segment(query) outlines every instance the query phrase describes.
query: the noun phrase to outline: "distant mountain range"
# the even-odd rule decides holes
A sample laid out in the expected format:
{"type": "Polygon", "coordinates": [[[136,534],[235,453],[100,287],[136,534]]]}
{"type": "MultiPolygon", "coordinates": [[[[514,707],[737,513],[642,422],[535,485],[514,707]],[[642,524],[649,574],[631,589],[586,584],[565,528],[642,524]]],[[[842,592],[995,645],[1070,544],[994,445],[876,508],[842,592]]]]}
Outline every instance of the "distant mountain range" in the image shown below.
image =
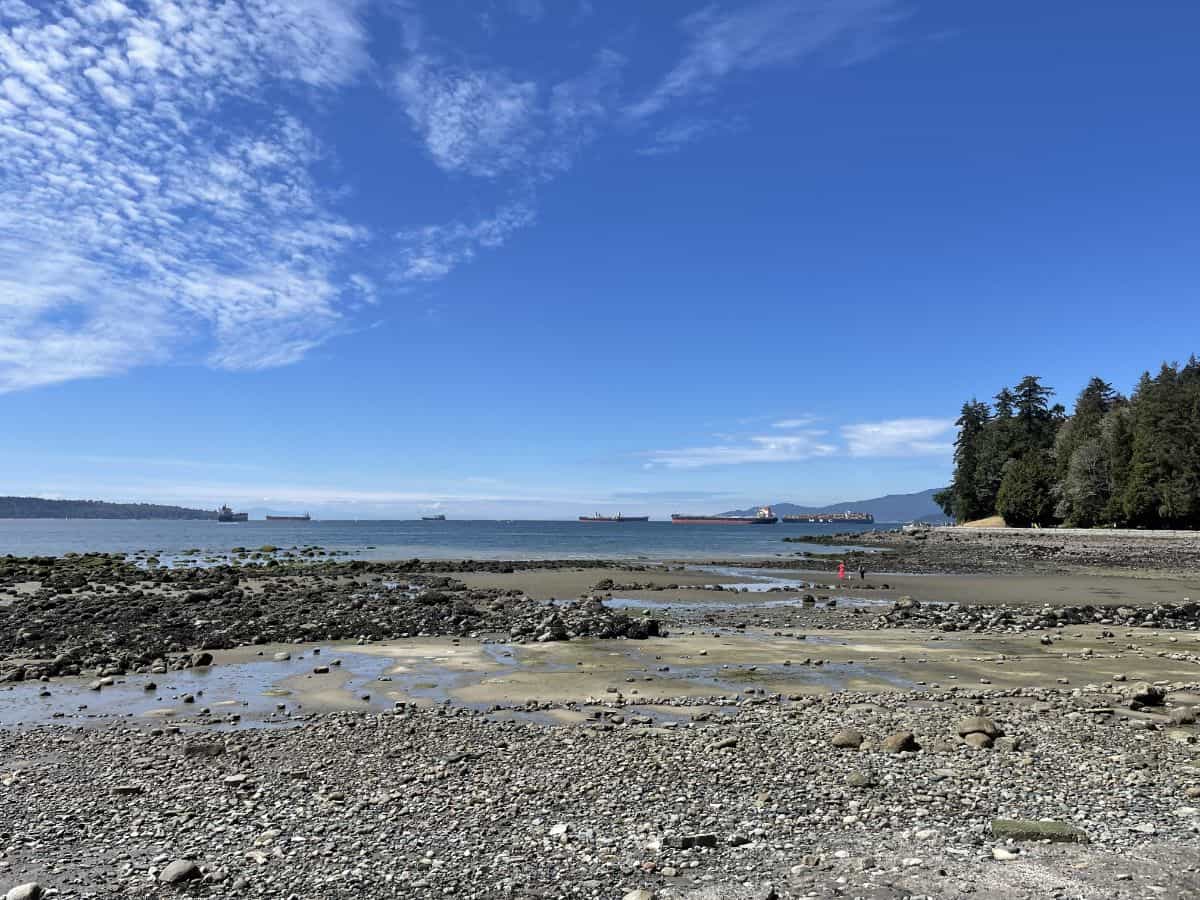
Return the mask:
{"type": "Polygon", "coordinates": [[[217,519],[216,511],[142,503],[128,504],[89,500],[55,500],[31,497],[0,496],[0,519],[27,519],[38,518],[61,519],[147,519],[192,520],[217,519]]]}
{"type": "MultiPolygon", "coordinates": [[[[916,493],[891,495],[871,499],[841,502],[823,506],[805,506],[787,502],[772,503],[772,508],[776,515],[816,515],[851,511],[871,513],[877,522],[947,521],[947,518],[932,498],[941,488],[935,488],[916,493]]],[[[735,510],[720,514],[746,516],[755,514],[756,508],[742,510],[735,510]]]]}

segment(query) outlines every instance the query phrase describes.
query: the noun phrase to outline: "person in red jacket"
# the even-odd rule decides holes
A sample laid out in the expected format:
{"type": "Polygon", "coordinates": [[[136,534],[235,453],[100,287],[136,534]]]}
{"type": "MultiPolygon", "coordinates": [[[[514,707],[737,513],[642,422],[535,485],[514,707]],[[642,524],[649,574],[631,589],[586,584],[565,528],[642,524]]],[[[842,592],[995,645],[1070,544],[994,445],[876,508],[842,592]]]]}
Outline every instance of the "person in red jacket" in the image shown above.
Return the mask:
{"type": "Polygon", "coordinates": [[[838,567],[838,580],[844,580],[846,576],[846,569],[844,561],[840,561],[838,567]]]}

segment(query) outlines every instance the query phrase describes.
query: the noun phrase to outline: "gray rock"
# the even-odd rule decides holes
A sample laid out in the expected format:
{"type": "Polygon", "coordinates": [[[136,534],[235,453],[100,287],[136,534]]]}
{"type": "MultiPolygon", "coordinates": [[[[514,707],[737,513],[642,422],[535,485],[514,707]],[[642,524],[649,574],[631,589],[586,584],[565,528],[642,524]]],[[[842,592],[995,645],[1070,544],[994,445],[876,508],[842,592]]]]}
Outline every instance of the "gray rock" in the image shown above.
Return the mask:
{"type": "Polygon", "coordinates": [[[1089,839],[1086,833],[1068,823],[1049,821],[996,819],[991,822],[991,831],[993,836],[999,839],[1040,841],[1045,840],[1052,842],[1087,843],[1089,839]]]}
{"type": "Polygon", "coordinates": [[[164,868],[157,879],[163,884],[177,884],[201,878],[200,867],[193,861],[187,860],[176,860],[164,868]]]}
{"type": "Polygon", "coordinates": [[[852,728],[844,728],[835,734],[831,740],[831,744],[836,748],[847,749],[857,749],[863,742],[863,735],[858,731],[852,728]]]}
{"type": "Polygon", "coordinates": [[[184,745],[184,754],[185,758],[212,758],[225,754],[225,747],[222,742],[189,742],[184,745]]]}
{"type": "Polygon", "coordinates": [[[869,775],[861,772],[852,772],[846,778],[846,782],[848,786],[858,788],[866,788],[873,786],[873,781],[869,775]]]}
{"type": "Polygon", "coordinates": [[[962,719],[958,724],[956,729],[959,736],[964,738],[972,734],[982,734],[993,740],[1001,735],[1001,731],[991,719],[983,716],[973,716],[962,719]]]}
{"type": "Polygon", "coordinates": [[[1146,682],[1137,682],[1129,687],[1126,694],[1131,706],[1160,706],[1164,703],[1167,693],[1165,689],[1146,682]]]}
{"type": "Polygon", "coordinates": [[[1178,707],[1173,709],[1169,713],[1169,719],[1172,724],[1177,726],[1195,724],[1197,721],[1197,711],[1196,707],[1178,707]]]}
{"type": "Polygon", "coordinates": [[[915,737],[914,733],[910,731],[903,731],[892,734],[882,742],[881,747],[883,751],[888,753],[913,752],[920,750],[920,746],[915,737]]]}
{"type": "Polygon", "coordinates": [[[29,882],[11,888],[5,895],[5,900],[39,900],[44,896],[45,891],[41,884],[34,882],[29,882]]]}

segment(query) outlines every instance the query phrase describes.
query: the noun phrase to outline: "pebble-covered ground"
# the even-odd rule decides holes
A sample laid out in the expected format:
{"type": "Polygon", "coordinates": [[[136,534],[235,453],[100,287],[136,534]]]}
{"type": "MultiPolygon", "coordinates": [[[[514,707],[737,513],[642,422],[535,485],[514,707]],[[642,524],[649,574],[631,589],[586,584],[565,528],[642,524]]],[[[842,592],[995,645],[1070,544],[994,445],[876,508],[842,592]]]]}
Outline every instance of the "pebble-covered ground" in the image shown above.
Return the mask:
{"type": "MultiPolygon", "coordinates": [[[[807,543],[850,544],[871,549],[867,553],[838,554],[854,567],[861,563],[877,569],[882,565],[903,572],[1010,574],[1014,573],[1121,572],[1142,574],[1148,577],[1167,574],[1197,576],[1200,572],[1200,532],[1143,532],[1100,529],[1086,530],[975,528],[940,527],[908,533],[888,530],[806,538],[807,543]]],[[[837,559],[808,554],[800,564],[828,570],[836,566],[837,559]]]]}
{"type": "Polygon", "coordinates": [[[1188,897],[1200,890],[1200,754],[1193,725],[1172,726],[1166,713],[1127,718],[1097,710],[1127,704],[1125,697],[1033,691],[1020,695],[841,694],[798,701],[762,698],[737,700],[733,716],[707,715],[672,729],[641,724],[615,699],[584,726],[544,726],[444,708],[315,717],[299,727],[219,733],[160,726],[0,731],[0,888],[34,882],[62,897],[723,897],[1188,897]],[[1051,844],[993,833],[996,819],[1053,819],[1065,836],[1088,844],[1051,844]]]}
{"type": "MultiPolygon", "coordinates": [[[[313,641],[408,642],[438,634],[446,645],[577,649],[579,673],[636,645],[645,673],[605,671],[599,695],[521,708],[376,702],[357,712],[311,714],[289,700],[283,713],[248,719],[188,712],[157,720],[99,716],[90,724],[26,724],[0,731],[0,898],[18,900],[45,897],[483,898],[904,898],[937,897],[1179,898],[1200,896],[1200,745],[1193,704],[1200,689],[1199,608],[1195,603],[950,605],[884,597],[882,584],[845,603],[831,583],[734,594],[725,580],[669,567],[553,562],[528,565],[577,590],[557,602],[529,597],[511,563],[374,563],[298,560],[264,549],[246,561],[164,567],[108,554],[0,561],[0,702],[32,689],[52,699],[92,680],[97,699],[123,678],[170,682],[181,667],[221,668],[224,653],[274,660],[309,653],[313,641]],[[789,692],[773,681],[834,656],[850,670],[905,661],[910,644],[913,672],[889,691],[789,692]],[[746,684],[721,696],[662,692],[679,669],[719,656],[746,684]],[[783,660],[762,681],[742,641],[783,660]],[[613,608],[625,590],[641,598],[628,608],[613,608]],[[842,628],[837,641],[803,635],[842,628]],[[1014,672],[1034,673],[1018,688],[1009,679],[1014,672]],[[661,693],[647,712],[649,687],[661,693]]],[[[303,662],[318,682],[338,673],[323,657],[303,662]]]]}

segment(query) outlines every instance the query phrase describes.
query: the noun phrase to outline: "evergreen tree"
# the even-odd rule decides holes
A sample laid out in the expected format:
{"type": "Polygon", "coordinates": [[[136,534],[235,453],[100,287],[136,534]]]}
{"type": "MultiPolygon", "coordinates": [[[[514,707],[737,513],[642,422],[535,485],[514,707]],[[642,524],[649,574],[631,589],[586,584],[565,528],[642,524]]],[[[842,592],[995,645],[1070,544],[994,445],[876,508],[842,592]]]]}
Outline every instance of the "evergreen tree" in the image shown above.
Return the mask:
{"type": "Polygon", "coordinates": [[[1001,513],[1010,524],[1051,524],[1057,519],[1079,526],[1120,525],[1152,528],[1200,528],[1200,361],[1194,356],[1183,366],[1164,364],[1155,377],[1146,372],[1128,400],[1100,378],[1092,378],[1077,397],[1070,417],[1060,404],[1049,405],[1054,392],[1034,376],[1025,376],[1014,389],[1004,388],[996,395],[993,410],[975,400],[964,405],[959,420],[952,485],[936,496],[945,511],[960,521],[1001,513]]]}
{"type": "Polygon", "coordinates": [[[997,510],[1009,526],[1023,527],[1051,525],[1054,521],[1053,489],[1054,485],[1054,469],[1046,453],[1035,452],[1011,461],[1006,467],[997,498],[997,510]]]}
{"type": "Polygon", "coordinates": [[[1200,370],[1194,358],[1182,370],[1166,363],[1154,379],[1144,374],[1134,399],[1132,451],[1128,479],[1123,496],[1124,511],[1130,523],[1141,527],[1188,528],[1200,523],[1200,471],[1196,443],[1200,436],[1200,415],[1196,409],[1200,399],[1200,370]]]}
{"type": "Polygon", "coordinates": [[[959,431],[955,444],[955,473],[950,487],[936,495],[935,499],[947,515],[960,522],[973,520],[992,514],[991,504],[984,505],[977,496],[975,479],[979,450],[978,443],[990,420],[990,409],[986,404],[973,399],[962,407],[960,416],[956,423],[959,431]]]}
{"type": "Polygon", "coordinates": [[[1031,452],[1048,449],[1053,445],[1057,421],[1061,419],[1063,412],[1061,406],[1051,410],[1048,406],[1048,399],[1055,394],[1053,390],[1042,385],[1037,376],[1027,375],[1019,382],[1015,390],[1016,417],[1019,424],[1018,443],[1013,449],[1019,457],[1031,452]]]}
{"type": "Polygon", "coordinates": [[[1124,402],[1114,407],[1101,421],[1099,435],[1107,465],[1109,480],[1109,498],[1100,521],[1105,524],[1127,524],[1123,500],[1128,483],[1132,457],[1132,407],[1124,402]]]}
{"type": "Polygon", "coordinates": [[[1055,441],[1057,516],[1068,524],[1079,527],[1089,527],[1105,520],[1112,494],[1108,447],[1101,438],[1101,426],[1105,416],[1122,400],[1109,383],[1093,377],[1077,397],[1073,414],[1059,425],[1055,441]]]}
{"type": "Polygon", "coordinates": [[[997,419],[1007,419],[1013,416],[1016,398],[1009,388],[1004,387],[997,394],[994,399],[996,415],[997,419]]]}

